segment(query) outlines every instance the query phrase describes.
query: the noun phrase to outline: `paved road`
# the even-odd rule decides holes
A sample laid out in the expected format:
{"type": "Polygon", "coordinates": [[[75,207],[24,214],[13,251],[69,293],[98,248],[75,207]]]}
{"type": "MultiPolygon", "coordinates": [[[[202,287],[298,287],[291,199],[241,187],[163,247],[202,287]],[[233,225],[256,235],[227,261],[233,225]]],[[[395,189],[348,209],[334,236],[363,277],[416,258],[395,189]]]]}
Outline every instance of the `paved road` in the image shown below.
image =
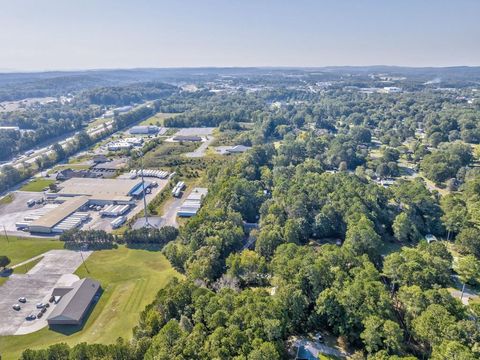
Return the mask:
{"type": "Polygon", "coordinates": [[[199,147],[192,152],[186,153],[185,154],[186,157],[193,158],[203,157],[205,154],[206,150],[207,150],[209,145],[212,143],[215,138],[212,136],[207,136],[206,138],[199,147]]]}
{"type": "MultiPolygon", "coordinates": [[[[467,286],[465,286],[465,287],[462,300],[461,300],[464,305],[468,305],[469,304],[469,300],[479,298],[479,295],[475,291],[471,289],[467,286]]],[[[451,292],[451,295],[459,299],[461,298],[463,284],[459,281],[458,276],[459,275],[452,275],[452,278],[454,282],[457,289],[451,292]]]]}

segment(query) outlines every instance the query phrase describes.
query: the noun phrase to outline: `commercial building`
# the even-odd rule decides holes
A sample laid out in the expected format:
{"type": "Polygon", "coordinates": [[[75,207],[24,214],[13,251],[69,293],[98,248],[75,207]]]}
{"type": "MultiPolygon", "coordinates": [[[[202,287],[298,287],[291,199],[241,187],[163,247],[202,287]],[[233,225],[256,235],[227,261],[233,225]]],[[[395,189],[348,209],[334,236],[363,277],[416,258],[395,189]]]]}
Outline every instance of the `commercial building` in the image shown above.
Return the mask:
{"type": "Polygon", "coordinates": [[[147,135],[156,134],[160,131],[159,127],[151,125],[147,125],[145,126],[133,126],[129,131],[130,134],[140,134],[147,135]]]}
{"type": "MultiPolygon", "coordinates": [[[[87,205],[89,201],[88,197],[84,196],[79,196],[67,200],[58,206],[54,207],[54,208],[42,216],[28,224],[28,228],[30,232],[35,233],[52,233],[57,225],[74,213],[82,209],[87,205]]],[[[72,229],[76,224],[72,222],[72,229]]],[[[70,230],[67,227],[66,230],[70,230]]]]}
{"type": "MultiPolygon", "coordinates": [[[[122,204],[128,204],[133,202],[132,197],[141,195],[141,193],[137,195],[138,189],[142,184],[140,179],[133,180],[129,179],[113,179],[91,178],[75,178],[66,181],[60,185],[62,188],[58,191],[57,195],[67,197],[71,197],[83,195],[88,197],[91,204],[102,205],[111,203],[122,204]]],[[[151,185],[149,184],[145,183],[146,188],[151,185]]]]}
{"type": "Polygon", "coordinates": [[[132,148],[132,144],[125,141],[114,141],[116,142],[111,142],[107,144],[107,149],[110,151],[118,151],[127,150],[131,148],[132,148]]]}
{"type": "Polygon", "coordinates": [[[174,136],[173,139],[174,141],[183,142],[201,142],[202,140],[203,139],[199,136],[191,135],[176,135],[178,136],[174,136]]]}
{"type": "Polygon", "coordinates": [[[53,310],[48,317],[47,321],[49,325],[80,325],[88,312],[101,288],[100,283],[89,278],[85,278],[75,282],[72,286],[55,288],[52,293],[52,296],[59,299],[53,310]]]}
{"type": "Polygon", "coordinates": [[[208,188],[194,188],[181,206],[177,211],[177,216],[182,217],[191,217],[195,215],[198,211],[204,198],[208,192],[208,188]]]}
{"type": "Polygon", "coordinates": [[[21,129],[17,126],[0,126],[0,131],[12,131],[19,132],[20,130],[21,129]]]}
{"type": "Polygon", "coordinates": [[[67,180],[73,178],[95,178],[101,176],[101,174],[90,172],[92,171],[86,170],[78,170],[68,169],[64,169],[60,171],[59,171],[56,176],[56,180],[60,180],[62,181],[67,180]]]}

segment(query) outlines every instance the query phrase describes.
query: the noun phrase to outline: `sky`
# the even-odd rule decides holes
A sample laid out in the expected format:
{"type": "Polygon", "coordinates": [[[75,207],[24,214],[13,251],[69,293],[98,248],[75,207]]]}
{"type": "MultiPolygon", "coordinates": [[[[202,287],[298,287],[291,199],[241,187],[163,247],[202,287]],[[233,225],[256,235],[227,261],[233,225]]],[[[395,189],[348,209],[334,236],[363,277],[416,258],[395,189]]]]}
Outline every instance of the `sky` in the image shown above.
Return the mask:
{"type": "Polygon", "coordinates": [[[358,65],[445,66],[463,65],[480,66],[480,0],[170,0],[0,0],[0,71],[25,71],[116,68],[165,67],[281,66],[308,67],[358,65]]]}

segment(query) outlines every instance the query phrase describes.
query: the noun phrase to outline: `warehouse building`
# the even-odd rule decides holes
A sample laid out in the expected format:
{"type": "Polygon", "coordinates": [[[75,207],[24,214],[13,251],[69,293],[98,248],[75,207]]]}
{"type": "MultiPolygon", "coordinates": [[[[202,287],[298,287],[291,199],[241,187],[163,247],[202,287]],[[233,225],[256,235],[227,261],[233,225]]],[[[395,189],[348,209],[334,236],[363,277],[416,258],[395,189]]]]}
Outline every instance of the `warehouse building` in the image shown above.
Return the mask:
{"type": "Polygon", "coordinates": [[[159,127],[151,125],[148,125],[144,126],[133,126],[129,131],[130,134],[143,134],[145,135],[156,134],[160,131],[159,127]]]}
{"type": "Polygon", "coordinates": [[[52,296],[59,299],[53,310],[47,319],[48,325],[81,325],[85,317],[96,298],[101,288],[100,283],[89,278],[85,278],[75,282],[72,286],[55,288],[52,293],[52,296]]]}
{"type": "Polygon", "coordinates": [[[149,193],[154,185],[151,181],[147,181],[143,184],[141,179],[114,179],[92,178],[72,178],[64,182],[59,186],[63,187],[56,193],[47,193],[46,197],[48,201],[58,203],[56,204],[48,204],[40,209],[33,210],[31,215],[24,218],[24,222],[16,224],[18,228],[27,229],[32,233],[42,233],[46,234],[55,233],[59,234],[71,229],[81,226],[84,222],[90,218],[89,212],[81,212],[91,205],[101,206],[108,205],[114,205],[113,215],[107,214],[114,217],[117,214],[123,214],[129,210],[131,205],[135,204],[135,200],[143,197],[145,185],[145,192],[149,193]]]}
{"type": "Polygon", "coordinates": [[[208,194],[208,189],[204,188],[194,188],[188,196],[177,212],[177,216],[182,217],[191,217],[195,215],[198,211],[204,198],[208,194]]]}
{"type": "MultiPolygon", "coordinates": [[[[66,196],[70,197],[83,195],[88,196],[91,204],[98,205],[102,205],[114,203],[119,204],[133,204],[133,197],[137,197],[143,194],[137,190],[142,187],[142,183],[140,179],[130,180],[132,179],[112,179],[90,178],[75,178],[66,181],[61,184],[62,188],[57,194],[60,196],[66,196]]],[[[150,184],[146,182],[145,186],[149,188],[150,184]]]]}
{"type": "MultiPolygon", "coordinates": [[[[44,215],[28,224],[28,228],[30,232],[35,233],[51,233],[57,224],[59,224],[65,219],[77,211],[83,209],[87,205],[89,201],[88,197],[84,196],[79,196],[74,198],[67,200],[44,215]]],[[[72,223],[72,229],[74,227],[72,223]]]]}

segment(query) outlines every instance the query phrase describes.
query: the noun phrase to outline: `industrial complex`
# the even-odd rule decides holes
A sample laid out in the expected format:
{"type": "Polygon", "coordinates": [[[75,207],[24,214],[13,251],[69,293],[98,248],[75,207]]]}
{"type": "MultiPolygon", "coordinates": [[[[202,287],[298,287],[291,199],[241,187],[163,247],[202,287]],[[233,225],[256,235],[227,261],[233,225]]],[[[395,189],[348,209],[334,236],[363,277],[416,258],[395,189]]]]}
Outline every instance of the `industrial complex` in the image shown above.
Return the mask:
{"type": "Polygon", "coordinates": [[[44,207],[34,210],[24,217],[23,221],[16,224],[18,229],[27,230],[32,233],[57,234],[78,227],[90,218],[89,210],[93,208],[99,211],[101,216],[120,216],[124,214],[142,197],[144,192],[149,193],[152,187],[158,184],[154,182],[148,181],[143,182],[139,179],[129,179],[81,178],[72,178],[60,184],[58,192],[47,192],[45,196],[47,203],[44,207]]]}

